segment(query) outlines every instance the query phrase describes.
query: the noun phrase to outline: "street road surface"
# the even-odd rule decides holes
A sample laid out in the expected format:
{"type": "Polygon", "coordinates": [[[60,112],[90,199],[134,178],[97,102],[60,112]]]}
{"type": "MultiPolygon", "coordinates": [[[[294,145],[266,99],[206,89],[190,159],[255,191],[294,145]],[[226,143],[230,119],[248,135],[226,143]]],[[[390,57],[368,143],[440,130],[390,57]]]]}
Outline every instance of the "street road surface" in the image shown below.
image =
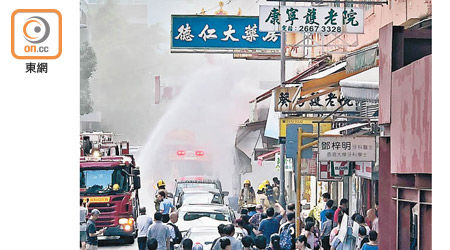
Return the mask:
{"type": "Polygon", "coordinates": [[[118,240],[99,241],[99,248],[106,249],[124,249],[122,250],[130,249],[128,250],[134,249],[134,250],[138,249],[138,247],[137,238],[136,238],[133,244],[127,244],[119,242],[118,241],[118,240]]]}

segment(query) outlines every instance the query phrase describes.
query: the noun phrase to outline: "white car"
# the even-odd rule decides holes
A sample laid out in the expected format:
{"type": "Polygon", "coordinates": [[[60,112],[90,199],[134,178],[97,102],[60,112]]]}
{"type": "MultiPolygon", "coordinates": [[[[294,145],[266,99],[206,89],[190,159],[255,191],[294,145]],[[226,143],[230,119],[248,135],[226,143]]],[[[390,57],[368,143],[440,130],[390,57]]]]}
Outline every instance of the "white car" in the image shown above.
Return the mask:
{"type": "MultiPolygon", "coordinates": [[[[213,241],[218,238],[220,237],[217,227],[213,226],[200,226],[196,227],[193,227],[188,230],[182,240],[186,239],[190,239],[195,243],[199,242],[203,245],[203,249],[211,249],[213,241]]],[[[177,248],[181,250],[182,250],[182,247],[177,248]]]]}
{"type": "Polygon", "coordinates": [[[186,188],[180,193],[176,203],[176,207],[178,208],[184,205],[193,205],[191,204],[199,205],[220,204],[224,204],[223,198],[219,191],[216,189],[193,188],[192,188],[186,188]]]}
{"type": "MultiPolygon", "coordinates": [[[[203,226],[213,227],[217,232],[217,227],[221,224],[234,224],[236,219],[235,213],[229,206],[221,204],[211,204],[207,205],[184,205],[178,209],[179,219],[177,225],[179,229],[184,236],[188,231],[188,230],[194,227],[205,227],[203,226]]],[[[242,230],[236,226],[235,231],[235,237],[242,237],[242,230]]]]}

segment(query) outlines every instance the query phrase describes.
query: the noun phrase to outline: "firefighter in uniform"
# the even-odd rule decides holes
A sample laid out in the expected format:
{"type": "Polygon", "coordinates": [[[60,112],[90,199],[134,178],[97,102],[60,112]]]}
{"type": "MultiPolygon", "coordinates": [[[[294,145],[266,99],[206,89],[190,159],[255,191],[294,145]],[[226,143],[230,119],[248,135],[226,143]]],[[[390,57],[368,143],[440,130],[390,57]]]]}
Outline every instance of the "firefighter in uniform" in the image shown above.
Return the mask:
{"type": "Polygon", "coordinates": [[[156,198],[159,191],[164,191],[166,195],[167,198],[168,196],[168,191],[166,189],[166,185],[164,181],[164,180],[159,179],[157,183],[157,190],[155,194],[155,201],[154,199],[155,205],[155,211],[160,211],[160,201],[156,198]]]}
{"type": "Polygon", "coordinates": [[[251,184],[250,180],[245,180],[243,189],[241,189],[239,200],[239,205],[242,206],[246,205],[247,204],[255,204],[255,192],[251,184]]]}
{"type": "Polygon", "coordinates": [[[272,186],[270,184],[269,180],[265,180],[262,184],[264,185],[265,189],[265,194],[269,202],[270,206],[274,206],[274,205],[276,202],[274,195],[274,191],[272,186]]]}
{"type": "Polygon", "coordinates": [[[264,184],[260,184],[257,191],[256,198],[256,203],[259,204],[263,205],[266,209],[270,207],[270,204],[265,193],[265,188],[264,184]]]}

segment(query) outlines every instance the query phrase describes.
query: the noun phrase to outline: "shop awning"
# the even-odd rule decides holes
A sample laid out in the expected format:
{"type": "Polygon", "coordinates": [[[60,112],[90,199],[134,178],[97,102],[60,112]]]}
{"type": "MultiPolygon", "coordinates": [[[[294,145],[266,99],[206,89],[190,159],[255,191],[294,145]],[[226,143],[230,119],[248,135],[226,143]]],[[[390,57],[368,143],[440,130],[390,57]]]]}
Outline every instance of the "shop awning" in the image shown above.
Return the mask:
{"type": "Polygon", "coordinates": [[[325,77],[329,75],[340,71],[345,69],[347,63],[345,61],[340,63],[339,63],[329,68],[317,73],[302,79],[302,81],[307,81],[311,80],[325,77]]]}
{"type": "Polygon", "coordinates": [[[271,159],[274,158],[276,153],[280,152],[280,148],[279,148],[275,150],[265,154],[258,156],[258,165],[261,166],[262,166],[262,162],[265,160],[271,159]]]}
{"type": "Polygon", "coordinates": [[[374,67],[353,76],[344,79],[339,82],[341,89],[342,96],[349,99],[363,101],[371,101],[378,102],[379,90],[379,67],[374,67]]]}
{"type": "Polygon", "coordinates": [[[340,135],[340,132],[345,131],[352,129],[353,129],[366,126],[369,123],[356,123],[348,125],[342,127],[330,130],[325,132],[324,134],[327,135],[340,135]]]}
{"type": "Polygon", "coordinates": [[[293,84],[297,83],[303,79],[304,78],[309,76],[313,74],[314,72],[319,71],[327,66],[328,66],[328,61],[330,58],[329,56],[326,56],[319,58],[312,62],[310,66],[306,69],[292,78],[286,81],[285,83],[288,84],[293,84]]]}
{"type": "MultiPolygon", "coordinates": [[[[303,71],[285,82],[287,84],[294,84],[306,77],[310,76],[312,73],[323,68],[327,66],[327,61],[330,57],[326,56],[318,59],[309,66],[303,71]]],[[[249,102],[252,103],[256,101],[257,103],[262,101],[265,100],[271,96],[273,90],[274,90],[280,86],[282,85],[279,85],[258,96],[253,100],[249,102]]]]}

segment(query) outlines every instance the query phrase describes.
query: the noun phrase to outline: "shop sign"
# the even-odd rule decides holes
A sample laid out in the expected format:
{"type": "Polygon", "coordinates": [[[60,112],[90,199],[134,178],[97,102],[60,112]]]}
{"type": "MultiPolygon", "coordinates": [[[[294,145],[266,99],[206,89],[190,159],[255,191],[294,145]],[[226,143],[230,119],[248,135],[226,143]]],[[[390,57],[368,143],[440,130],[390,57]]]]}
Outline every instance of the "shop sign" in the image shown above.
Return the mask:
{"type": "Polygon", "coordinates": [[[275,6],[261,5],[259,13],[259,27],[260,31],[270,31],[301,32],[327,34],[334,33],[349,33],[360,34],[364,33],[364,10],[361,8],[344,8],[325,6],[280,6],[275,6]]]}
{"type": "MultiPolygon", "coordinates": [[[[315,123],[322,120],[322,118],[312,117],[292,117],[290,118],[281,118],[279,119],[280,125],[280,132],[279,137],[282,138],[286,138],[287,125],[291,124],[312,124],[313,126],[313,133],[317,133],[318,131],[318,123],[315,123]]],[[[320,123],[320,132],[322,133],[331,130],[331,123],[320,123]]],[[[324,121],[330,121],[330,119],[328,119],[324,121]]]]}
{"type": "MultiPolygon", "coordinates": [[[[291,158],[285,158],[285,171],[292,172],[294,171],[293,166],[293,159],[291,158]]],[[[275,161],[276,163],[275,168],[279,171],[281,167],[281,164],[280,153],[276,153],[275,156],[275,161]]]]}
{"type": "Polygon", "coordinates": [[[294,171],[293,166],[293,158],[286,158],[285,161],[285,171],[292,172],[294,171]]]}
{"type": "Polygon", "coordinates": [[[313,157],[310,159],[301,159],[301,174],[305,176],[316,176],[317,172],[317,152],[313,152],[313,157]]]}
{"type": "Polygon", "coordinates": [[[372,168],[373,163],[371,162],[355,162],[355,174],[358,176],[368,179],[372,179],[372,172],[373,166],[372,168]]]}
{"type": "Polygon", "coordinates": [[[310,100],[300,103],[297,102],[307,98],[323,92],[330,88],[325,88],[316,92],[314,92],[306,96],[299,96],[301,95],[299,87],[278,87],[275,91],[275,112],[300,112],[323,111],[333,111],[342,105],[342,110],[347,111],[356,111],[356,105],[355,101],[350,99],[342,98],[339,90],[334,91],[314,98],[310,100]]]}
{"type": "Polygon", "coordinates": [[[350,162],[346,161],[344,162],[331,162],[331,168],[330,166],[332,176],[348,176],[352,175],[352,173],[350,167],[350,162]]]}
{"type": "Polygon", "coordinates": [[[344,137],[324,136],[319,138],[319,161],[359,161],[370,162],[376,160],[376,148],[375,137],[364,136],[356,137],[346,136],[344,137]]]}
{"type": "Polygon", "coordinates": [[[242,49],[280,49],[280,34],[275,32],[263,32],[259,31],[258,26],[259,21],[257,16],[209,16],[187,15],[172,15],[171,34],[171,49],[186,49],[191,50],[210,49],[219,50],[242,49]]]}
{"type": "Polygon", "coordinates": [[[321,181],[341,181],[343,180],[342,176],[333,176],[331,175],[330,166],[330,162],[320,162],[320,164],[318,172],[318,180],[321,181]]]}

